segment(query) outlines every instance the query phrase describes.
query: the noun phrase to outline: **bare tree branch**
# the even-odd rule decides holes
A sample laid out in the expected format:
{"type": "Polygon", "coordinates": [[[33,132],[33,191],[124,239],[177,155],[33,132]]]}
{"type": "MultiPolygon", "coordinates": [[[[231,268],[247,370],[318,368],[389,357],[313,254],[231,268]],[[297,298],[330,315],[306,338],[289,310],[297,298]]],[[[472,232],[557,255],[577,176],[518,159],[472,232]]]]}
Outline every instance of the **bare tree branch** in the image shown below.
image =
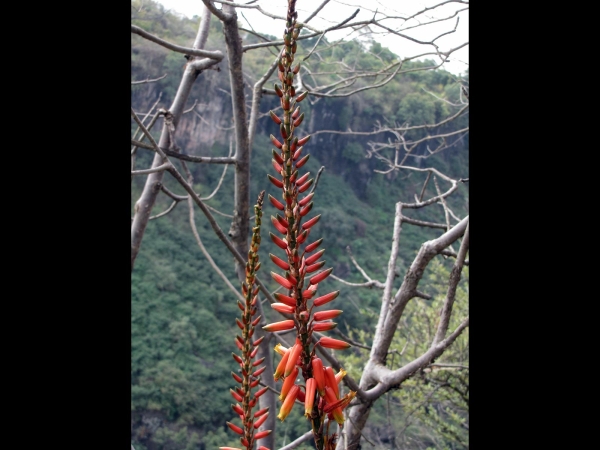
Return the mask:
{"type": "Polygon", "coordinates": [[[169,42],[157,37],[137,26],[132,24],[131,27],[131,32],[173,51],[184,54],[208,58],[218,61],[223,60],[223,55],[221,51],[208,51],[195,48],[183,47],[169,42]]]}
{"type": "Polygon", "coordinates": [[[152,79],[148,79],[140,81],[133,81],[132,80],[131,85],[137,85],[155,82],[164,79],[167,75],[168,74],[164,74],[163,76],[158,78],[152,79]]]}

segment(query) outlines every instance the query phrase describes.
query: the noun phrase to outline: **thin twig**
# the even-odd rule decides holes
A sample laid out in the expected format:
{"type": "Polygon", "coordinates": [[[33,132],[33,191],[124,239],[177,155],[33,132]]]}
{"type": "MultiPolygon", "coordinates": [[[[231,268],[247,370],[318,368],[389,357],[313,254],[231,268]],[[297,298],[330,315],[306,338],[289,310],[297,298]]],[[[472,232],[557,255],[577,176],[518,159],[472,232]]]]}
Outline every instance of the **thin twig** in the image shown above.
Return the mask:
{"type": "Polygon", "coordinates": [[[133,81],[132,80],[131,85],[137,85],[154,82],[158,81],[165,78],[168,75],[166,74],[162,75],[164,76],[154,79],[148,79],[140,81],[133,81]]]}
{"type": "Polygon", "coordinates": [[[168,209],[156,215],[152,216],[149,217],[149,220],[152,220],[157,219],[163,216],[164,216],[173,210],[174,208],[178,203],[178,201],[173,201],[171,205],[170,205],[168,209]]]}
{"type": "Polygon", "coordinates": [[[310,192],[311,193],[316,189],[318,182],[320,178],[321,174],[325,168],[325,166],[321,166],[319,170],[315,179],[315,182],[310,192]]]}

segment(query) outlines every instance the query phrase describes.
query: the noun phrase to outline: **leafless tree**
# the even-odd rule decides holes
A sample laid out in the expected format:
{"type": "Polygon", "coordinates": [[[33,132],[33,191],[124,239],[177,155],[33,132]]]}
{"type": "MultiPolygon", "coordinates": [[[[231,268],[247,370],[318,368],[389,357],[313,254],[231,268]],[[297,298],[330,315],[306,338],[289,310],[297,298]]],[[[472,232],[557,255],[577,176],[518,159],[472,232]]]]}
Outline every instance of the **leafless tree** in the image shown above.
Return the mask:
{"type": "MultiPolygon", "coordinates": [[[[132,271],[141,246],[148,221],[168,214],[179,202],[186,200],[189,204],[192,227],[197,243],[210,261],[193,221],[194,204],[203,212],[215,233],[234,257],[238,279],[243,282],[250,225],[250,155],[259,117],[267,112],[261,112],[261,99],[266,95],[276,95],[275,91],[265,87],[274,75],[283,41],[271,39],[241,25],[238,13],[251,8],[275,20],[273,34],[280,35],[286,17],[269,12],[268,2],[251,1],[243,4],[226,1],[202,0],[201,18],[195,40],[190,47],[179,46],[133,25],[130,31],[155,44],[185,55],[188,61],[183,72],[179,88],[168,109],[157,109],[157,103],[144,115],[130,110],[138,131],[131,137],[132,176],[146,176],[143,190],[135,205],[131,228],[131,267],[132,271]],[[213,157],[195,155],[177,146],[178,127],[183,117],[193,83],[202,81],[202,72],[215,67],[224,60],[223,52],[205,49],[211,17],[222,22],[227,57],[234,129],[234,151],[227,156],[213,157]],[[193,180],[185,163],[216,164],[233,165],[235,173],[234,212],[227,235],[218,225],[211,210],[193,188],[193,180]],[[274,49],[272,65],[254,84],[249,101],[246,100],[243,60],[244,53],[261,48],[274,49]],[[140,147],[155,152],[151,167],[135,169],[135,154],[140,147]],[[165,171],[188,193],[184,196],[176,195],[165,186],[165,171]],[[161,192],[173,201],[167,210],[152,214],[161,192]],[[162,117],[162,129],[158,142],[152,137],[150,130],[162,117]],[[258,35],[262,42],[244,45],[242,37],[250,34],[258,35]],[[173,162],[179,160],[187,173],[184,177],[173,162]]],[[[468,127],[452,132],[441,131],[444,125],[468,113],[468,91],[465,85],[462,100],[453,113],[436,123],[412,124],[374,124],[372,132],[317,130],[312,134],[329,133],[373,136],[365,155],[376,158],[386,165],[385,173],[396,171],[423,172],[427,174],[421,195],[411,202],[397,201],[390,244],[391,250],[385,281],[374,280],[352,259],[365,278],[365,283],[354,284],[382,289],[382,302],[369,359],[360,380],[344,377],[345,386],[358,393],[349,408],[344,440],[340,440],[340,448],[357,449],[372,406],[381,396],[439,357],[469,325],[467,316],[456,329],[448,330],[457,285],[468,253],[469,239],[468,216],[460,219],[445,202],[467,179],[454,179],[431,167],[411,166],[411,157],[424,159],[455,144],[468,133],[468,127]],[[437,254],[453,257],[455,262],[448,284],[448,290],[435,337],[428,351],[403,367],[392,371],[386,365],[390,344],[406,306],[412,299],[426,295],[417,289],[427,266],[437,254]],[[399,286],[394,286],[401,231],[404,224],[442,230],[438,237],[424,243],[399,286]],[[430,207],[442,204],[446,223],[428,223],[405,216],[407,210],[430,207]],[[425,199],[425,188],[433,178],[437,194],[425,199]],[[445,191],[440,191],[439,181],[448,185],[445,191]],[[460,241],[458,252],[450,247],[460,241]],[[415,131],[423,131],[419,138],[414,135],[415,131]]],[[[297,90],[308,90],[311,103],[327,97],[348,97],[367,90],[381,88],[395,78],[413,70],[432,70],[443,66],[453,53],[466,46],[466,42],[452,48],[441,48],[438,42],[441,37],[457,30],[459,13],[468,9],[468,1],[443,1],[409,16],[384,14],[374,10],[370,19],[357,19],[360,8],[347,17],[340,18],[334,13],[336,1],[325,0],[312,12],[297,22],[304,28],[298,40],[316,38],[314,46],[304,58],[320,59],[322,53],[338,43],[322,39],[334,31],[347,30],[347,39],[368,40],[382,32],[421,45],[424,51],[389,62],[382,59],[379,70],[363,70],[342,60],[330,73],[318,73],[307,64],[302,65],[297,90]],[[447,30],[425,40],[412,37],[413,31],[437,22],[448,22],[447,30]],[[438,59],[437,63],[427,67],[405,68],[406,62],[424,57],[438,59]],[[428,16],[433,9],[454,6],[444,17],[433,19],[428,16]],[[331,25],[325,29],[310,25],[315,17],[327,17],[331,25]]],[[[272,353],[266,345],[260,349],[267,365],[264,382],[274,390],[272,353]]],[[[260,398],[262,406],[276,410],[275,397],[273,392],[260,398]]],[[[260,445],[274,449],[274,433],[260,441],[260,445]]],[[[261,428],[275,430],[275,415],[271,414],[261,428]]],[[[263,282],[257,279],[264,296],[271,302],[275,301],[263,282]]],[[[337,369],[342,366],[329,352],[321,354],[337,369]]],[[[290,449],[304,441],[301,437],[284,448],[290,449]]],[[[132,81],[132,84],[153,83],[156,79],[132,81]]],[[[213,268],[225,278],[213,260],[213,268]]],[[[239,295],[230,283],[229,288],[239,295]]]]}

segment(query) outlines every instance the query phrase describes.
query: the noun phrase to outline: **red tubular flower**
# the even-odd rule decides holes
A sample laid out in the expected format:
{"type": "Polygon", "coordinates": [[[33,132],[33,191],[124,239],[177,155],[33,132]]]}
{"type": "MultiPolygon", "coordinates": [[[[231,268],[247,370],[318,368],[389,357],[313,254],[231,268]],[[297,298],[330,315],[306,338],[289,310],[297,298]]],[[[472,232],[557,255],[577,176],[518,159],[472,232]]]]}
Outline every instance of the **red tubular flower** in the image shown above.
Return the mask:
{"type": "Polygon", "coordinates": [[[309,284],[314,284],[318,283],[322,281],[330,275],[333,269],[334,268],[331,268],[324,271],[323,271],[316,275],[310,278],[309,282],[311,283],[309,284]]]}
{"type": "Polygon", "coordinates": [[[272,261],[279,267],[284,270],[289,270],[290,268],[289,264],[283,260],[274,255],[270,253],[269,256],[272,261]]]}
{"type": "Polygon", "coordinates": [[[320,332],[325,331],[329,331],[333,329],[337,326],[337,323],[329,321],[325,321],[327,322],[318,322],[313,324],[312,326],[312,330],[315,331],[320,332]]]}
{"type": "Polygon", "coordinates": [[[271,110],[272,111],[269,111],[270,116],[274,122],[278,125],[281,123],[281,119],[271,110]]]}
{"type": "Polygon", "coordinates": [[[314,179],[310,179],[310,180],[303,184],[303,185],[298,187],[298,192],[301,193],[305,191],[311,186],[314,181],[314,179]]]}
{"type": "Polygon", "coordinates": [[[296,179],[298,174],[298,170],[295,170],[290,177],[290,183],[294,183],[296,179]]]}
{"type": "Polygon", "coordinates": [[[273,157],[277,162],[278,164],[282,165],[284,162],[282,158],[278,152],[274,149],[272,149],[272,153],[273,157]]]}
{"type": "Polygon", "coordinates": [[[308,160],[310,156],[311,155],[306,155],[296,163],[296,168],[298,169],[305,165],[308,160]]]}
{"type": "MultiPolygon", "coordinates": [[[[296,161],[300,155],[302,151],[303,147],[299,147],[293,154],[292,159],[294,161],[296,161]]],[[[296,167],[297,168],[298,168],[297,164],[296,167]]]]}
{"type": "Polygon", "coordinates": [[[259,369],[252,373],[252,375],[253,377],[257,377],[265,371],[266,367],[267,366],[263,366],[263,367],[259,369]]]}
{"type": "Polygon", "coordinates": [[[291,388],[295,385],[296,378],[298,374],[298,368],[294,366],[294,367],[290,374],[285,379],[282,385],[281,392],[280,397],[279,395],[279,400],[284,401],[291,388]]]}
{"type": "Polygon", "coordinates": [[[305,252],[308,253],[312,252],[314,250],[322,243],[323,239],[324,238],[320,238],[320,239],[310,244],[305,247],[305,252]]]}
{"type": "Polygon", "coordinates": [[[295,312],[295,306],[292,306],[281,303],[274,303],[270,305],[272,306],[271,307],[277,311],[282,313],[286,313],[291,314],[295,312]]]}
{"type": "Polygon", "coordinates": [[[288,272],[285,273],[286,277],[285,277],[293,286],[297,285],[298,282],[296,278],[288,272]]]}
{"type": "Polygon", "coordinates": [[[318,284],[314,284],[316,285],[310,285],[307,289],[303,291],[302,296],[304,299],[308,299],[312,298],[315,294],[317,289],[318,284]]]}
{"type": "Polygon", "coordinates": [[[305,174],[297,180],[297,185],[301,185],[305,183],[308,178],[310,174],[310,172],[308,172],[305,174]]]}
{"type": "Polygon", "coordinates": [[[314,195],[314,192],[312,192],[309,194],[298,202],[298,203],[301,207],[305,205],[311,200],[314,195]]]}
{"type": "Polygon", "coordinates": [[[343,311],[341,310],[328,310],[326,311],[322,311],[314,313],[313,318],[314,321],[319,321],[331,319],[336,317],[340,315],[343,311]]]}
{"type": "Polygon", "coordinates": [[[315,380],[318,391],[323,398],[325,394],[325,381],[323,365],[321,359],[317,357],[313,357],[311,362],[313,371],[313,376],[315,380]]]}
{"type": "Polygon", "coordinates": [[[268,407],[257,411],[254,414],[254,418],[257,418],[265,414],[269,411],[269,409],[268,407]]]}
{"type": "Polygon", "coordinates": [[[276,218],[279,223],[285,227],[289,227],[289,222],[283,217],[278,214],[276,214],[276,218]]]}
{"type": "MultiPolygon", "coordinates": [[[[254,367],[258,366],[259,365],[264,361],[266,357],[263,357],[258,360],[253,362],[252,365],[254,367]]],[[[254,349],[257,350],[259,349],[254,349]]]]}
{"type": "Polygon", "coordinates": [[[325,250],[326,249],[322,249],[316,253],[305,259],[305,263],[306,265],[310,265],[314,263],[316,261],[324,254],[325,250]]]}
{"type": "MultiPolygon", "coordinates": [[[[265,414],[256,421],[253,426],[254,426],[255,429],[257,429],[265,422],[268,417],[268,414],[265,414]]],[[[256,437],[255,435],[255,439],[259,439],[256,437]]]]}
{"type": "Polygon", "coordinates": [[[269,195],[269,199],[272,204],[278,209],[283,211],[284,209],[284,205],[276,199],[273,196],[269,195]]]}
{"type": "Polygon", "coordinates": [[[316,388],[316,381],[313,377],[306,380],[305,404],[305,416],[310,418],[313,408],[316,388]]]}
{"type": "Polygon", "coordinates": [[[282,149],[283,144],[279,141],[278,140],[276,137],[271,134],[270,137],[271,142],[279,149],[282,149]]]}
{"type": "Polygon", "coordinates": [[[268,386],[265,386],[265,387],[261,389],[254,394],[254,398],[255,400],[259,398],[261,396],[269,389],[268,386]]]}
{"type": "Polygon", "coordinates": [[[307,213],[311,211],[314,205],[314,202],[311,202],[305,207],[301,209],[299,213],[301,217],[305,216],[307,213]]]}
{"type": "Polygon", "coordinates": [[[242,378],[238,375],[233,372],[231,372],[232,376],[238,383],[242,383],[242,378]]]}
{"type": "Polygon", "coordinates": [[[339,340],[327,337],[323,337],[316,343],[324,347],[338,350],[350,348],[352,346],[346,342],[339,340]]]}
{"type": "Polygon", "coordinates": [[[231,405],[233,410],[239,415],[243,417],[244,415],[243,409],[237,404],[235,405],[231,405]]]}
{"type": "Polygon", "coordinates": [[[257,440],[264,438],[264,437],[269,435],[272,431],[273,430],[266,430],[257,433],[254,435],[254,439],[257,440]]]}
{"type": "Polygon", "coordinates": [[[272,332],[277,331],[286,331],[294,328],[295,324],[294,325],[294,320],[283,320],[285,321],[276,322],[265,326],[262,328],[266,331],[272,332]]]}
{"type": "Polygon", "coordinates": [[[243,435],[244,433],[243,429],[229,422],[226,422],[226,423],[231,430],[238,434],[243,435]]]}
{"type": "Polygon", "coordinates": [[[236,392],[231,389],[230,388],[230,392],[232,396],[235,400],[239,402],[243,402],[243,397],[236,392]]]}
{"type": "Polygon", "coordinates": [[[280,293],[275,293],[273,296],[280,302],[290,306],[296,307],[296,301],[294,298],[284,295],[280,293]]]}
{"type": "Polygon", "coordinates": [[[310,231],[311,230],[303,230],[302,233],[299,234],[296,240],[296,241],[298,244],[302,244],[307,238],[310,231]]]}
{"type": "Polygon", "coordinates": [[[283,404],[277,417],[282,421],[288,416],[291,411],[293,406],[296,399],[299,388],[296,384],[290,390],[283,404]]]}
{"type": "Polygon", "coordinates": [[[281,181],[269,174],[268,173],[268,178],[275,186],[279,188],[283,188],[283,184],[281,181]]]}
{"type": "Polygon", "coordinates": [[[321,306],[333,300],[338,297],[340,291],[338,290],[314,299],[313,304],[316,307],[321,306]]]}
{"type": "Polygon", "coordinates": [[[321,245],[321,242],[323,242],[323,238],[321,238],[312,243],[313,244],[308,244],[304,250],[306,253],[310,253],[320,245],[321,245]]]}
{"type": "Polygon", "coordinates": [[[306,266],[306,273],[311,273],[316,271],[323,267],[326,261],[324,260],[322,261],[321,261],[312,265],[306,266]]]}
{"type": "Polygon", "coordinates": [[[292,282],[278,274],[271,272],[271,275],[275,281],[285,288],[290,290],[293,286],[292,282]]]}
{"type": "Polygon", "coordinates": [[[306,91],[296,97],[296,103],[298,103],[305,99],[308,94],[308,91],[306,91]]]}
{"type": "MultiPolygon", "coordinates": [[[[308,135],[303,138],[298,140],[298,145],[301,146],[305,145],[310,139],[311,137],[311,135],[308,135]]],[[[297,99],[296,102],[301,101],[297,99]]]]}
{"type": "Polygon", "coordinates": [[[303,113],[293,122],[294,127],[298,127],[302,122],[304,119],[304,113],[303,113]]]}
{"type": "Polygon", "coordinates": [[[285,235],[287,234],[287,229],[273,216],[271,216],[271,220],[276,229],[281,233],[285,235]]]}
{"type": "Polygon", "coordinates": [[[321,214],[318,215],[312,218],[306,222],[302,224],[302,228],[305,229],[309,229],[319,221],[321,217],[321,214]]]}
{"type": "Polygon", "coordinates": [[[279,247],[283,249],[286,249],[287,247],[287,241],[280,238],[275,235],[271,232],[269,234],[274,243],[279,247]]]}
{"type": "Polygon", "coordinates": [[[281,165],[273,158],[272,161],[272,165],[274,169],[275,169],[277,173],[281,173],[282,169],[281,165]]]}

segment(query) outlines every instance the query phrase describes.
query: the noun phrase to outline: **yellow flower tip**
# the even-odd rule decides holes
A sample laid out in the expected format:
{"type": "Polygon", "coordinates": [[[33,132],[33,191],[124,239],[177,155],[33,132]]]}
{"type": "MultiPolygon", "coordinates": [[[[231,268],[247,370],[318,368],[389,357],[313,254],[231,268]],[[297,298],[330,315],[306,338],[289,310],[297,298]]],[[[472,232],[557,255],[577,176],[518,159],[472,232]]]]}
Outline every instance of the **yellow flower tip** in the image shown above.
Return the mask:
{"type": "Polygon", "coordinates": [[[274,350],[278,353],[283,356],[288,349],[289,348],[287,348],[283,346],[279,343],[274,347],[274,350]]]}

